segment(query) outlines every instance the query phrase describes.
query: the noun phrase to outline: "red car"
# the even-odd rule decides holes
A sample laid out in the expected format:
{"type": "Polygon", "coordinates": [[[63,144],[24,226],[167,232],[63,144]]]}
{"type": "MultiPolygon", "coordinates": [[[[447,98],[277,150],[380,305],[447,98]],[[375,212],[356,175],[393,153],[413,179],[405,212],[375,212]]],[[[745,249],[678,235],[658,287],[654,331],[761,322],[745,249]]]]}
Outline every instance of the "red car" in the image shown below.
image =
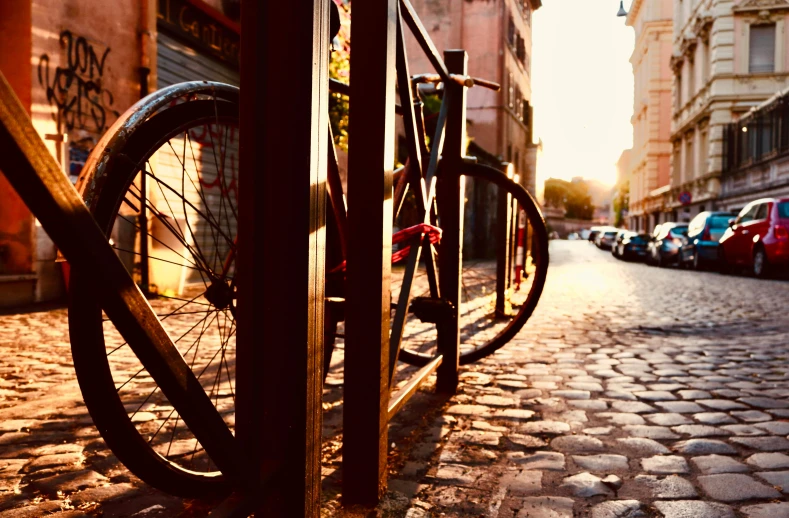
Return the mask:
{"type": "Polygon", "coordinates": [[[756,277],[764,277],[779,265],[789,265],[789,198],[773,199],[769,198],[754,201],[745,206],[734,220],[730,221],[729,227],[720,239],[719,254],[721,270],[726,271],[734,267],[748,267],[756,277]]]}

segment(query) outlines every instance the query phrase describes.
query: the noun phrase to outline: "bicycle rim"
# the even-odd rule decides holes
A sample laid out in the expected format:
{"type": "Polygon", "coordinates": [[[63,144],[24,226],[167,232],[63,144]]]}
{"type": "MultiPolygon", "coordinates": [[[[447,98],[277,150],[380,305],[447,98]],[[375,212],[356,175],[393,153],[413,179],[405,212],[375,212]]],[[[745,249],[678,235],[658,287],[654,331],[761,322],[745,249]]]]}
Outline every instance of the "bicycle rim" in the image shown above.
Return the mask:
{"type": "MultiPolygon", "coordinates": [[[[143,239],[147,240],[150,277],[156,295],[149,302],[231,431],[235,420],[235,249],[238,131],[237,105],[209,100],[194,100],[168,108],[144,123],[128,140],[123,149],[116,149],[111,167],[92,213],[129,271],[140,281],[143,239]],[[141,223],[142,206],[147,211],[148,225],[141,223]],[[140,186],[143,174],[148,185],[144,192],[140,186]]],[[[104,439],[119,459],[135,474],[153,486],[180,496],[208,496],[228,489],[223,476],[197,440],[84,286],[89,272],[74,271],[69,314],[75,367],[86,404],[104,439]]]]}
{"type": "MultiPolygon", "coordinates": [[[[479,164],[465,165],[463,172],[465,176],[464,245],[461,278],[460,305],[458,309],[460,330],[460,364],[468,364],[491,354],[511,340],[531,316],[541,295],[547,274],[548,260],[548,237],[543,218],[535,202],[525,189],[494,168],[479,164]],[[497,260],[501,253],[509,259],[503,266],[497,260]],[[506,205],[506,211],[500,208],[499,203],[506,205]]],[[[400,355],[401,360],[414,365],[423,365],[437,355],[436,324],[422,322],[414,313],[408,313],[400,355]]],[[[413,297],[430,296],[428,280],[427,261],[422,260],[415,276],[412,292],[413,297]]],[[[392,286],[393,300],[397,300],[405,268],[397,265],[394,269],[392,286]]],[[[407,205],[401,213],[401,226],[407,226],[409,219],[407,205]]],[[[440,244],[436,247],[439,256],[441,252],[440,244]]]]}

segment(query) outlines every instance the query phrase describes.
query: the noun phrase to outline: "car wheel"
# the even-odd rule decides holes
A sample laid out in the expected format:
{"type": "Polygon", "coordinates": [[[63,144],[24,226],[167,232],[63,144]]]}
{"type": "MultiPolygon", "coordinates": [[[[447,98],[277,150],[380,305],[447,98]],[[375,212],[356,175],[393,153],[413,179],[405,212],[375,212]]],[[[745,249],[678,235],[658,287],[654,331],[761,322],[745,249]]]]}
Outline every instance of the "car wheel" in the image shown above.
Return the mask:
{"type": "Polygon", "coordinates": [[[764,248],[758,245],[754,251],[752,266],[752,270],[755,277],[760,278],[766,278],[769,273],[769,263],[764,248]]]}
{"type": "Polygon", "coordinates": [[[698,250],[695,250],[694,253],[692,264],[693,265],[693,269],[697,271],[702,269],[702,262],[699,256],[698,250]]]}

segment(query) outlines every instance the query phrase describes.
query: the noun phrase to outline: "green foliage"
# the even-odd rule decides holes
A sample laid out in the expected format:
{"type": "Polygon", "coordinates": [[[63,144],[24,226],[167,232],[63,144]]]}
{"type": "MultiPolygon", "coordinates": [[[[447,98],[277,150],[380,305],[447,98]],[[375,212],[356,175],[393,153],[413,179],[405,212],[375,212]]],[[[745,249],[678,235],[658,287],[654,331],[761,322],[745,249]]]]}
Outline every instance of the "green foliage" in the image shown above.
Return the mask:
{"type": "Polygon", "coordinates": [[[625,218],[624,213],[629,210],[629,182],[624,181],[618,184],[615,189],[615,195],[613,201],[613,206],[615,217],[615,226],[620,227],[625,223],[625,218]]]}
{"type": "MultiPolygon", "coordinates": [[[[330,77],[345,83],[349,83],[350,61],[350,0],[331,0],[338,4],[341,23],[341,28],[333,43],[329,66],[329,73],[330,77]]],[[[331,94],[329,101],[329,114],[335,145],[346,152],[348,145],[348,123],[349,105],[348,98],[339,94],[331,94]]]]}
{"type": "Polygon", "coordinates": [[[546,205],[559,208],[564,208],[566,218],[575,219],[590,220],[593,218],[594,208],[588,185],[585,181],[576,181],[570,182],[558,179],[549,179],[545,181],[544,196],[544,200],[546,205]]]}

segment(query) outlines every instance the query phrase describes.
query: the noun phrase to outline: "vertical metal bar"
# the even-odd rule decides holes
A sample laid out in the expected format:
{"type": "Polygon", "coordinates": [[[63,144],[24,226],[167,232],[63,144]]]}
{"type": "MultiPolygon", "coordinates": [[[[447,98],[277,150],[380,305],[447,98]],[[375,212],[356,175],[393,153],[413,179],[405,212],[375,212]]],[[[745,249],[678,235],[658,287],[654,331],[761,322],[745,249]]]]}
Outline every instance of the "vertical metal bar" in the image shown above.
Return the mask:
{"type": "Polygon", "coordinates": [[[239,221],[236,433],[250,462],[248,477],[252,488],[259,487],[269,465],[280,468],[266,487],[250,495],[256,499],[256,515],[318,517],[320,502],[320,471],[323,313],[325,272],[325,232],[328,106],[329,6],[327,1],[269,2],[243,0],[241,71],[242,82],[241,101],[239,221]]]}
{"type": "MultiPolygon", "coordinates": [[[[505,316],[507,310],[506,305],[506,292],[510,285],[511,256],[510,243],[512,216],[510,207],[511,202],[509,193],[499,187],[497,191],[497,207],[495,237],[496,261],[496,285],[495,316],[500,317],[505,316]]],[[[502,163],[505,172],[512,166],[507,163],[502,163]]]]}
{"type": "MultiPolygon", "coordinates": [[[[518,208],[517,201],[510,196],[508,202],[510,209],[509,241],[508,246],[508,254],[511,259],[511,264],[515,266],[515,259],[517,255],[518,229],[518,208]]],[[[507,286],[511,286],[512,284],[516,266],[507,270],[507,286]]],[[[524,266],[526,254],[524,249],[524,266]]],[[[525,267],[521,269],[525,272],[525,267]]]]}
{"type": "Polygon", "coordinates": [[[392,219],[392,171],[394,160],[395,51],[396,0],[354,3],[352,34],[354,50],[351,56],[351,87],[348,189],[349,226],[347,272],[343,470],[343,504],[376,505],[386,485],[387,444],[389,388],[388,380],[392,219]]]}
{"type": "MultiPolygon", "coordinates": [[[[140,209],[139,221],[141,230],[140,238],[141,290],[146,297],[150,294],[150,270],[149,259],[148,226],[147,203],[142,203],[140,209]]],[[[149,79],[150,69],[147,67],[140,67],[140,98],[146,97],[149,93],[149,79]]],[[[140,189],[143,199],[147,199],[147,163],[141,171],[140,189]]],[[[141,36],[143,42],[141,47],[147,53],[148,35],[147,31],[142,31],[141,36]]],[[[146,1],[141,2],[141,9],[145,14],[142,19],[143,23],[148,23],[146,1]]]]}
{"type": "MultiPolygon", "coordinates": [[[[460,301],[462,262],[464,180],[460,173],[462,169],[466,143],[466,88],[455,83],[446,83],[445,102],[451,102],[447,117],[446,140],[441,168],[436,189],[436,196],[442,233],[441,252],[439,256],[439,282],[443,298],[459,309],[460,301]]],[[[459,325],[457,310],[452,318],[445,320],[437,325],[438,339],[438,351],[444,359],[437,372],[437,391],[447,393],[456,393],[458,381],[459,355],[459,325]]],[[[466,75],[468,58],[465,50],[447,50],[445,54],[445,62],[450,73],[466,75]]]]}
{"type": "MultiPolygon", "coordinates": [[[[141,202],[139,219],[140,233],[140,248],[141,280],[141,290],[144,295],[148,296],[150,292],[150,280],[148,236],[148,227],[147,204],[141,202]]],[[[147,199],[147,164],[141,169],[140,188],[143,199],[147,199]]]]}

